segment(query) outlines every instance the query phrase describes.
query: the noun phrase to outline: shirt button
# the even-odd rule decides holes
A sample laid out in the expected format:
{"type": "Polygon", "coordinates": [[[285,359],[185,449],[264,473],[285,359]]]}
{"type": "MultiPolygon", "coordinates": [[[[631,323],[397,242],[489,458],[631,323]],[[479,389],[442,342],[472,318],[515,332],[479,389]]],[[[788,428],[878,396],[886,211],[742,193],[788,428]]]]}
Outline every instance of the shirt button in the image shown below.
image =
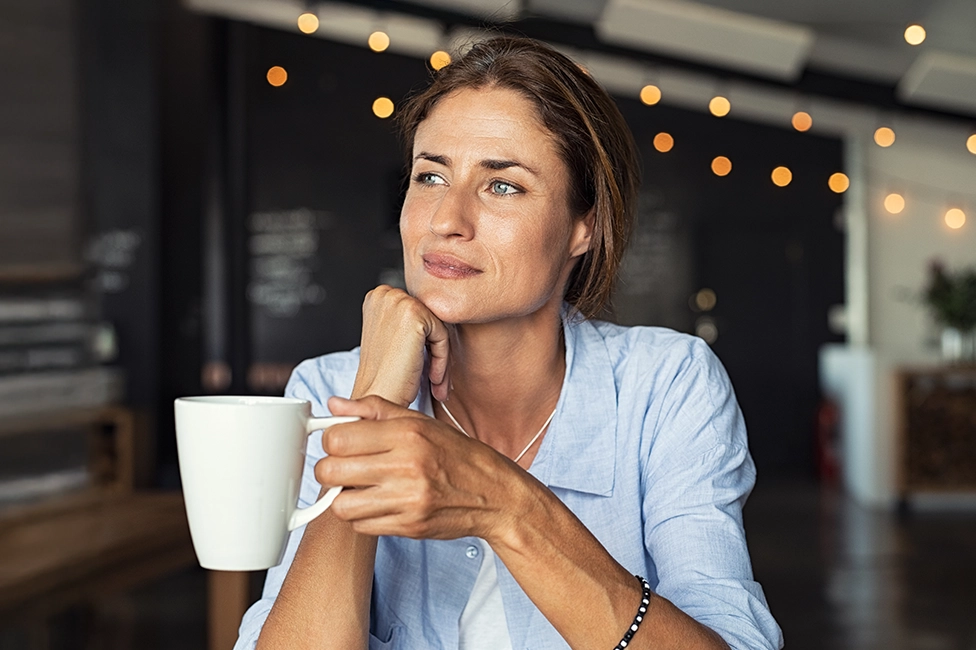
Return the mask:
{"type": "Polygon", "coordinates": [[[479,556],[479,550],[475,545],[469,545],[465,551],[466,558],[473,559],[479,556]]]}

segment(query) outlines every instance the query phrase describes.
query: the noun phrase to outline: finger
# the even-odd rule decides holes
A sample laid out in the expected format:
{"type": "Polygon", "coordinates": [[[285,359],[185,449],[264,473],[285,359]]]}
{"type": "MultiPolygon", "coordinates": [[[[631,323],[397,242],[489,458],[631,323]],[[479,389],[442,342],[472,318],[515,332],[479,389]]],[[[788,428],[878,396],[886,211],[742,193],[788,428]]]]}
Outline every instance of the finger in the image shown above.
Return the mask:
{"type": "Polygon", "coordinates": [[[441,402],[447,401],[449,394],[450,381],[449,378],[449,373],[445,373],[443,380],[439,383],[435,383],[431,380],[431,393],[434,398],[441,402]]]}
{"type": "Polygon", "coordinates": [[[333,504],[332,509],[336,517],[349,522],[394,515],[400,513],[400,507],[396,500],[388,498],[390,492],[379,486],[371,486],[360,489],[344,491],[339,495],[342,499],[337,498],[333,504]]]}
{"type": "Polygon", "coordinates": [[[411,428],[411,424],[415,423],[415,418],[398,418],[400,419],[378,421],[366,419],[334,426],[324,431],[322,435],[322,447],[327,454],[346,457],[351,456],[372,455],[393,450],[404,438],[404,431],[411,428]]]}
{"type": "Polygon", "coordinates": [[[449,331],[442,321],[428,311],[425,321],[425,335],[430,357],[429,375],[432,385],[439,385],[444,383],[447,374],[449,354],[449,331]]]}
{"type": "Polygon", "coordinates": [[[415,412],[375,395],[369,395],[362,398],[353,400],[336,396],[330,397],[327,403],[330,413],[337,416],[357,416],[366,420],[385,420],[403,417],[408,417],[415,412]]]}
{"type": "Polygon", "coordinates": [[[315,464],[314,475],[319,484],[326,487],[339,486],[355,488],[367,488],[376,486],[389,479],[389,475],[393,470],[392,464],[378,455],[343,457],[331,455],[321,459],[315,464]]]}

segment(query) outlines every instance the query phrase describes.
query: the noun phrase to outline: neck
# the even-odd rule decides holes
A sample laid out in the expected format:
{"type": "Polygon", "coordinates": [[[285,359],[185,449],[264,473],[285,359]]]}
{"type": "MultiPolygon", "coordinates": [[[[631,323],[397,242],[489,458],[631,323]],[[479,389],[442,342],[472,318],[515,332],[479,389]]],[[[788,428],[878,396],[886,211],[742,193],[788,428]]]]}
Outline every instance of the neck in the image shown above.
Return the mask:
{"type": "Polygon", "coordinates": [[[539,311],[524,317],[483,324],[458,325],[453,328],[451,346],[451,392],[447,402],[452,413],[466,431],[510,457],[517,455],[550,415],[558,400],[565,372],[565,348],[558,305],[548,305],[539,311]]]}

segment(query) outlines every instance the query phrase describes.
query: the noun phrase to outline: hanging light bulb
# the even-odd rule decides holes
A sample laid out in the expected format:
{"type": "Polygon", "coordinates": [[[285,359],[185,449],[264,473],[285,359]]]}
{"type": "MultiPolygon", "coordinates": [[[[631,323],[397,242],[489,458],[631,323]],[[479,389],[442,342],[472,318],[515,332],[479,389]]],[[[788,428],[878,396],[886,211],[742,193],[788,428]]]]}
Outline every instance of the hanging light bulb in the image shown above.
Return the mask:
{"type": "Polygon", "coordinates": [[[886,148],[891,146],[895,141],[895,132],[890,127],[882,126],[877,129],[874,134],[874,141],[880,146],[886,148]]]}
{"type": "Polygon", "coordinates": [[[969,152],[976,155],[976,132],[975,134],[970,135],[967,141],[966,145],[969,152]]]}
{"type": "Polygon", "coordinates": [[[723,117],[729,114],[731,107],[730,101],[725,97],[720,95],[712,98],[709,103],[709,110],[711,114],[717,117],[723,117]]]}
{"type": "Polygon", "coordinates": [[[717,156],[712,160],[711,167],[712,171],[718,176],[723,177],[728,175],[732,169],[732,164],[729,158],[725,156],[717,156]]]}
{"type": "Polygon", "coordinates": [[[383,52],[390,46],[390,40],[389,35],[382,31],[375,31],[368,37],[368,45],[371,50],[375,52],[383,52]]]}
{"type": "Polygon", "coordinates": [[[275,87],[280,87],[287,81],[288,75],[286,70],[280,66],[274,66],[269,68],[266,74],[266,78],[269,84],[275,87]]]}
{"type": "Polygon", "coordinates": [[[849,178],[845,173],[838,172],[831,175],[828,180],[828,187],[834,192],[839,194],[844,192],[849,188],[850,184],[849,178]]]}
{"type": "Polygon", "coordinates": [[[926,39],[926,31],[921,25],[913,24],[905,28],[904,37],[907,43],[914,46],[921,44],[926,39]]]}
{"type": "Polygon", "coordinates": [[[959,208],[951,208],[945,213],[944,220],[948,227],[952,229],[960,229],[965,224],[966,218],[964,211],[959,208]]]}
{"type": "Polygon", "coordinates": [[[382,119],[390,117],[394,111],[394,104],[388,97],[378,97],[373,103],[372,108],[374,115],[382,119]]]}
{"type": "Polygon", "coordinates": [[[319,19],[314,13],[306,12],[300,15],[297,20],[297,25],[300,31],[306,34],[311,34],[318,30],[319,24],[319,19]]]}
{"type": "Polygon", "coordinates": [[[905,209],[905,199],[900,193],[889,193],[884,200],[884,206],[887,211],[892,214],[899,214],[905,209]]]}
{"type": "Polygon", "coordinates": [[[673,137],[669,134],[665,132],[661,132],[656,135],[653,140],[653,145],[657,151],[664,153],[668,152],[673,148],[674,142],[673,137]]]}
{"type": "Polygon", "coordinates": [[[649,106],[657,104],[661,100],[662,94],[660,89],[657,85],[649,84],[643,87],[640,92],[640,99],[644,104],[649,106]]]}
{"type": "Polygon", "coordinates": [[[451,63],[451,55],[445,51],[439,50],[431,54],[429,61],[434,70],[439,70],[445,67],[451,63]]]}
{"type": "Polygon", "coordinates": [[[792,173],[790,169],[784,166],[778,166],[772,171],[771,176],[773,183],[779,187],[784,187],[790,184],[792,180],[792,173]]]}
{"type": "Polygon", "coordinates": [[[804,132],[808,131],[813,126],[813,121],[811,115],[804,111],[797,111],[793,116],[791,120],[791,124],[797,131],[804,132]]]}

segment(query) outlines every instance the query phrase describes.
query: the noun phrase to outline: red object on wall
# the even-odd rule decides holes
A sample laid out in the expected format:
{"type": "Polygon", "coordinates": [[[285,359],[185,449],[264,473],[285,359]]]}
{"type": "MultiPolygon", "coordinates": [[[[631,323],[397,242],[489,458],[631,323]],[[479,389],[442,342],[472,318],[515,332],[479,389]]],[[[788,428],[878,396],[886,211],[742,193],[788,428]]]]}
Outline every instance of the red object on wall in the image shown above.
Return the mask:
{"type": "Polygon", "coordinates": [[[838,480],[840,471],[839,436],[839,409],[834,401],[824,398],[817,409],[816,430],[816,454],[818,475],[822,482],[834,483],[838,480]]]}

